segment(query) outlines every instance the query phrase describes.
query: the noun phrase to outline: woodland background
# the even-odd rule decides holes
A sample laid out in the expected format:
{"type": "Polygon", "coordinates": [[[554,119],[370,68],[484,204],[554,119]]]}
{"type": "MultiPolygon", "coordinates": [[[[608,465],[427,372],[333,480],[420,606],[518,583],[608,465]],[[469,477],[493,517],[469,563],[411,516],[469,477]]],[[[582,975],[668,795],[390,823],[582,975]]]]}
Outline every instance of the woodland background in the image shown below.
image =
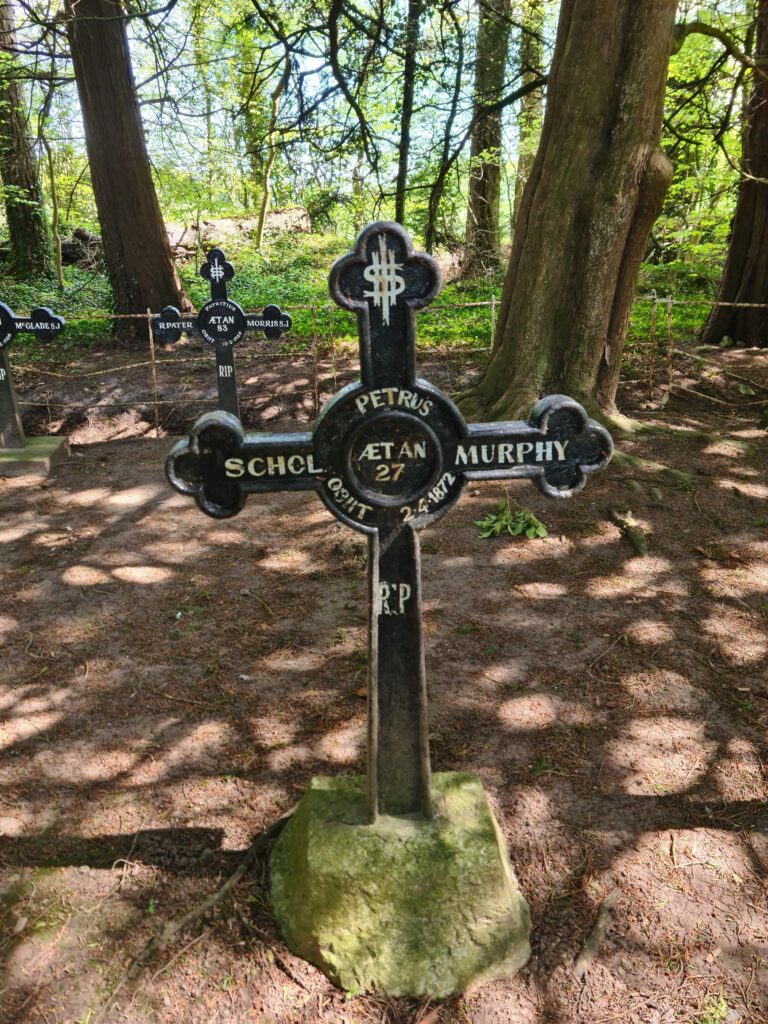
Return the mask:
{"type": "MultiPolygon", "coordinates": [[[[6,217],[0,242],[2,295],[17,309],[46,302],[71,319],[63,351],[104,339],[104,325],[76,321],[78,310],[135,313],[201,301],[205,292],[195,273],[203,238],[186,227],[236,217],[226,253],[236,255],[240,301],[298,303],[322,300],[327,264],[371,218],[397,218],[427,250],[443,254],[456,282],[445,298],[472,301],[500,293],[506,267],[509,294],[502,296],[495,355],[485,375],[497,383],[521,359],[540,390],[566,390],[605,413],[615,413],[615,379],[602,380],[589,344],[567,335],[575,331],[621,353],[640,259],[639,291],[685,299],[716,299],[730,240],[732,268],[718,296],[728,302],[762,303],[766,296],[766,146],[765,55],[768,44],[768,4],[763,0],[597,4],[583,0],[379,0],[273,3],[262,0],[172,0],[168,4],[70,1],[0,3],[0,168],[6,217]],[[287,219],[312,234],[264,235],[269,209],[302,207],[287,219]],[[752,233],[745,239],[730,228],[740,195],[752,233]],[[584,371],[578,380],[561,369],[563,346],[570,346],[584,371]],[[521,303],[532,310],[532,330],[508,322],[521,303]],[[526,208],[522,197],[538,151],[542,165],[526,208]],[[612,267],[607,281],[585,255],[589,251],[612,267]],[[184,243],[171,254],[162,222],[184,243]],[[541,238],[539,252],[526,247],[530,225],[541,238]],[[545,110],[552,123],[540,147],[545,110]],[[663,85],[663,114],[653,98],[663,85]],[[559,307],[548,324],[540,310],[559,307]],[[517,227],[520,249],[509,252],[517,227]]],[[[766,344],[766,310],[751,310],[748,325],[729,308],[707,319],[707,305],[675,308],[675,336],[717,343],[766,344]]],[[[529,393],[492,384],[471,395],[465,411],[502,416],[527,404],[529,393]]],[[[478,343],[476,317],[447,313],[448,332],[478,343]]],[[[648,335],[648,304],[633,311],[629,341],[648,335]]],[[[114,320],[110,334],[129,336],[133,325],[114,320]]]]}

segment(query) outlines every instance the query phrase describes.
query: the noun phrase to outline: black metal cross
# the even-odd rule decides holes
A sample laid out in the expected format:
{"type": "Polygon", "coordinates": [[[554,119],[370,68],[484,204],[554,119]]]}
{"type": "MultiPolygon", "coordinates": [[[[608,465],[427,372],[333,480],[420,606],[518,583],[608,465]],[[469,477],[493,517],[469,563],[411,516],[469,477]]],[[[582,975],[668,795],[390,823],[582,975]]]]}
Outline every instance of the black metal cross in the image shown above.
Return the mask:
{"type": "Polygon", "coordinates": [[[9,361],[6,350],[18,333],[33,333],[41,344],[50,340],[64,328],[64,320],[45,307],[36,308],[27,316],[16,316],[7,304],[0,302],[0,449],[22,449],[25,445],[25,438],[14,389],[9,361]]]}
{"type": "Polygon", "coordinates": [[[415,373],[414,312],[434,298],[440,287],[439,269],[430,256],[413,252],[408,234],[395,222],[369,224],[359,235],[354,251],[333,263],[329,280],[332,299],[358,315],[361,379],[342,389],[323,409],[312,432],[279,435],[245,434],[238,420],[220,411],[201,416],[188,438],[176,443],[167,460],[167,476],[177,491],[194,496],[201,510],[214,517],[231,517],[241,509],[248,493],[289,489],[315,489],[333,516],[369,537],[368,805],[370,821],[380,813],[431,815],[427,704],[421,617],[421,580],[417,531],[435,521],[456,501],[467,479],[529,477],[550,497],[570,497],[584,485],[587,474],[607,465],[614,447],[605,428],[590,420],[581,406],[563,395],[548,396],[535,405],[530,420],[467,425],[451,400],[415,373]]]}
{"type": "Polygon", "coordinates": [[[178,340],[182,332],[199,334],[215,350],[219,408],[239,417],[239,407],[234,362],[234,345],[239,342],[247,331],[261,331],[269,340],[276,340],[291,328],[291,318],[275,305],[267,305],[261,314],[246,314],[239,305],[227,297],[227,283],[234,275],[234,268],[219,248],[213,248],[206,255],[206,259],[200,268],[200,275],[210,283],[211,299],[203,305],[196,316],[182,316],[176,307],[166,306],[152,322],[153,335],[165,343],[172,343],[178,340]]]}

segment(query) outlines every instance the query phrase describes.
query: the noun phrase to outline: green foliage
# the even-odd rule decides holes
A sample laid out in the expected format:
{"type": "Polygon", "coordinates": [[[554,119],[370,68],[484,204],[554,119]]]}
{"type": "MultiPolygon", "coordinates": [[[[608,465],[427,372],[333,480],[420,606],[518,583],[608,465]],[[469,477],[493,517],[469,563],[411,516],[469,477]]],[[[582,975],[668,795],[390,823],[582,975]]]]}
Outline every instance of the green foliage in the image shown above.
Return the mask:
{"type": "Polygon", "coordinates": [[[729,1006],[721,994],[716,1000],[710,1000],[706,1005],[702,1014],[695,1018],[695,1024],[722,1024],[728,1019],[729,1006]]]}
{"type": "Polygon", "coordinates": [[[521,536],[527,539],[543,538],[548,535],[547,528],[530,510],[520,505],[507,495],[505,499],[498,502],[494,511],[475,523],[479,528],[478,537],[483,538],[498,537],[505,533],[511,536],[521,536]]]}

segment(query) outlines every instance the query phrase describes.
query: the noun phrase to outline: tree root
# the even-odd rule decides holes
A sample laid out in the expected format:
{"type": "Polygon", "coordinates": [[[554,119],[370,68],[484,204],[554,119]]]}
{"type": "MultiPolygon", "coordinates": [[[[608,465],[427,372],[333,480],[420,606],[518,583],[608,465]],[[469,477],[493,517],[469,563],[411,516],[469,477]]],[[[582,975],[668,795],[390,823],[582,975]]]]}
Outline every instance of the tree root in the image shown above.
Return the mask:
{"type": "Polygon", "coordinates": [[[138,976],[141,971],[150,961],[164,950],[175,936],[200,919],[227,895],[241,879],[267,845],[277,837],[296,809],[294,807],[253,838],[244,856],[233,873],[229,876],[221,886],[181,917],[167,922],[161,931],[146,943],[133,959],[104,1002],[90,1020],[95,1024],[112,1004],[124,985],[138,976]]]}
{"type": "Polygon", "coordinates": [[[613,889],[604,899],[600,905],[595,922],[579,953],[574,961],[573,974],[579,979],[584,979],[586,973],[599,952],[599,947],[605,936],[610,922],[610,913],[617,901],[621,891],[613,889]]]}
{"type": "Polygon", "coordinates": [[[649,475],[662,477],[675,486],[682,489],[689,490],[693,487],[694,481],[693,475],[672,468],[660,463],[653,462],[625,452],[615,451],[612,458],[612,464],[621,469],[635,469],[640,470],[649,475]]]}
{"type": "Polygon", "coordinates": [[[648,544],[647,533],[639,524],[630,511],[623,513],[613,510],[609,510],[609,517],[613,523],[617,525],[627,538],[638,555],[643,557],[648,555],[649,548],[648,544]]]}

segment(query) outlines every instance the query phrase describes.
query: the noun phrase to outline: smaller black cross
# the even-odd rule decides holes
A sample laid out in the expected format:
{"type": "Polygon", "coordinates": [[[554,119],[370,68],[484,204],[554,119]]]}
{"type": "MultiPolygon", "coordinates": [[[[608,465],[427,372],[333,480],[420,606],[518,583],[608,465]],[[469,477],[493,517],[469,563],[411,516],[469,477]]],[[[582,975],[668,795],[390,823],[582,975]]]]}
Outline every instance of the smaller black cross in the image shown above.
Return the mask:
{"type": "Polygon", "coordinates": [[[606,466],[614,448],[608,432],[567,395],[545,396],[534,406],[529,420],[467,425],[451,399],[415,374],[415,310],[429,303],[440,288],[439,268],[430,256],[413,251],[408,234],[395,222],[369,224],[358,237],[355,250],[335,262],[328,277],[331,296],[339,305],[358,314],[361,375],[326,404],[310,434],[246,434],[237,418],[222,412],[207,413],[197,421],[189,437],[174,445],[165,467],[172,486],[193,497],[204,512],[219,519],[238,514],[250,492],[314,489],[336,519],[368,535],[369,597],[368,809],[371,821],[380,813],[432,815],[427,703],[421,616],[421,586],[418,532],[447,512],[469,479],[530,478],[548,497],[569,498],[583,487],[588,475],[606,466]]]}
{"type": "Polygon", "coordinates": [[[267,305],[261,314],[245,314],[241,307],[227,296],[227,283],[234,275],[234,267],[226,259],[221,249],[213,248],[206,255],[206,259],[200,268],[200,275],[210,283],[211,299],[202,306],[197,315],[182,315],[176,306],[166,306],[152,322],[152,330],[155,337],[167,344],[177,341],[182,333],[197,333],[214,348],[216,359],[216,376],[220,409],[239,417],[239,409],[233,349],[247,331],[261,332],[270,340],[275,340],[291,329],[291,318],[275,305],[267,305]]]}
{"type": "Polygon", "coordinates": [[[6,351],[18,333],[32,333],[40,343],[45,343],[63,330],[64,320],[45,307],[36,308],[27,316],[16,316],[7,304],[0,302],[0,449],[22,449],[26,445],[20,413],[17,404],[10,366],[6,351]]]}

